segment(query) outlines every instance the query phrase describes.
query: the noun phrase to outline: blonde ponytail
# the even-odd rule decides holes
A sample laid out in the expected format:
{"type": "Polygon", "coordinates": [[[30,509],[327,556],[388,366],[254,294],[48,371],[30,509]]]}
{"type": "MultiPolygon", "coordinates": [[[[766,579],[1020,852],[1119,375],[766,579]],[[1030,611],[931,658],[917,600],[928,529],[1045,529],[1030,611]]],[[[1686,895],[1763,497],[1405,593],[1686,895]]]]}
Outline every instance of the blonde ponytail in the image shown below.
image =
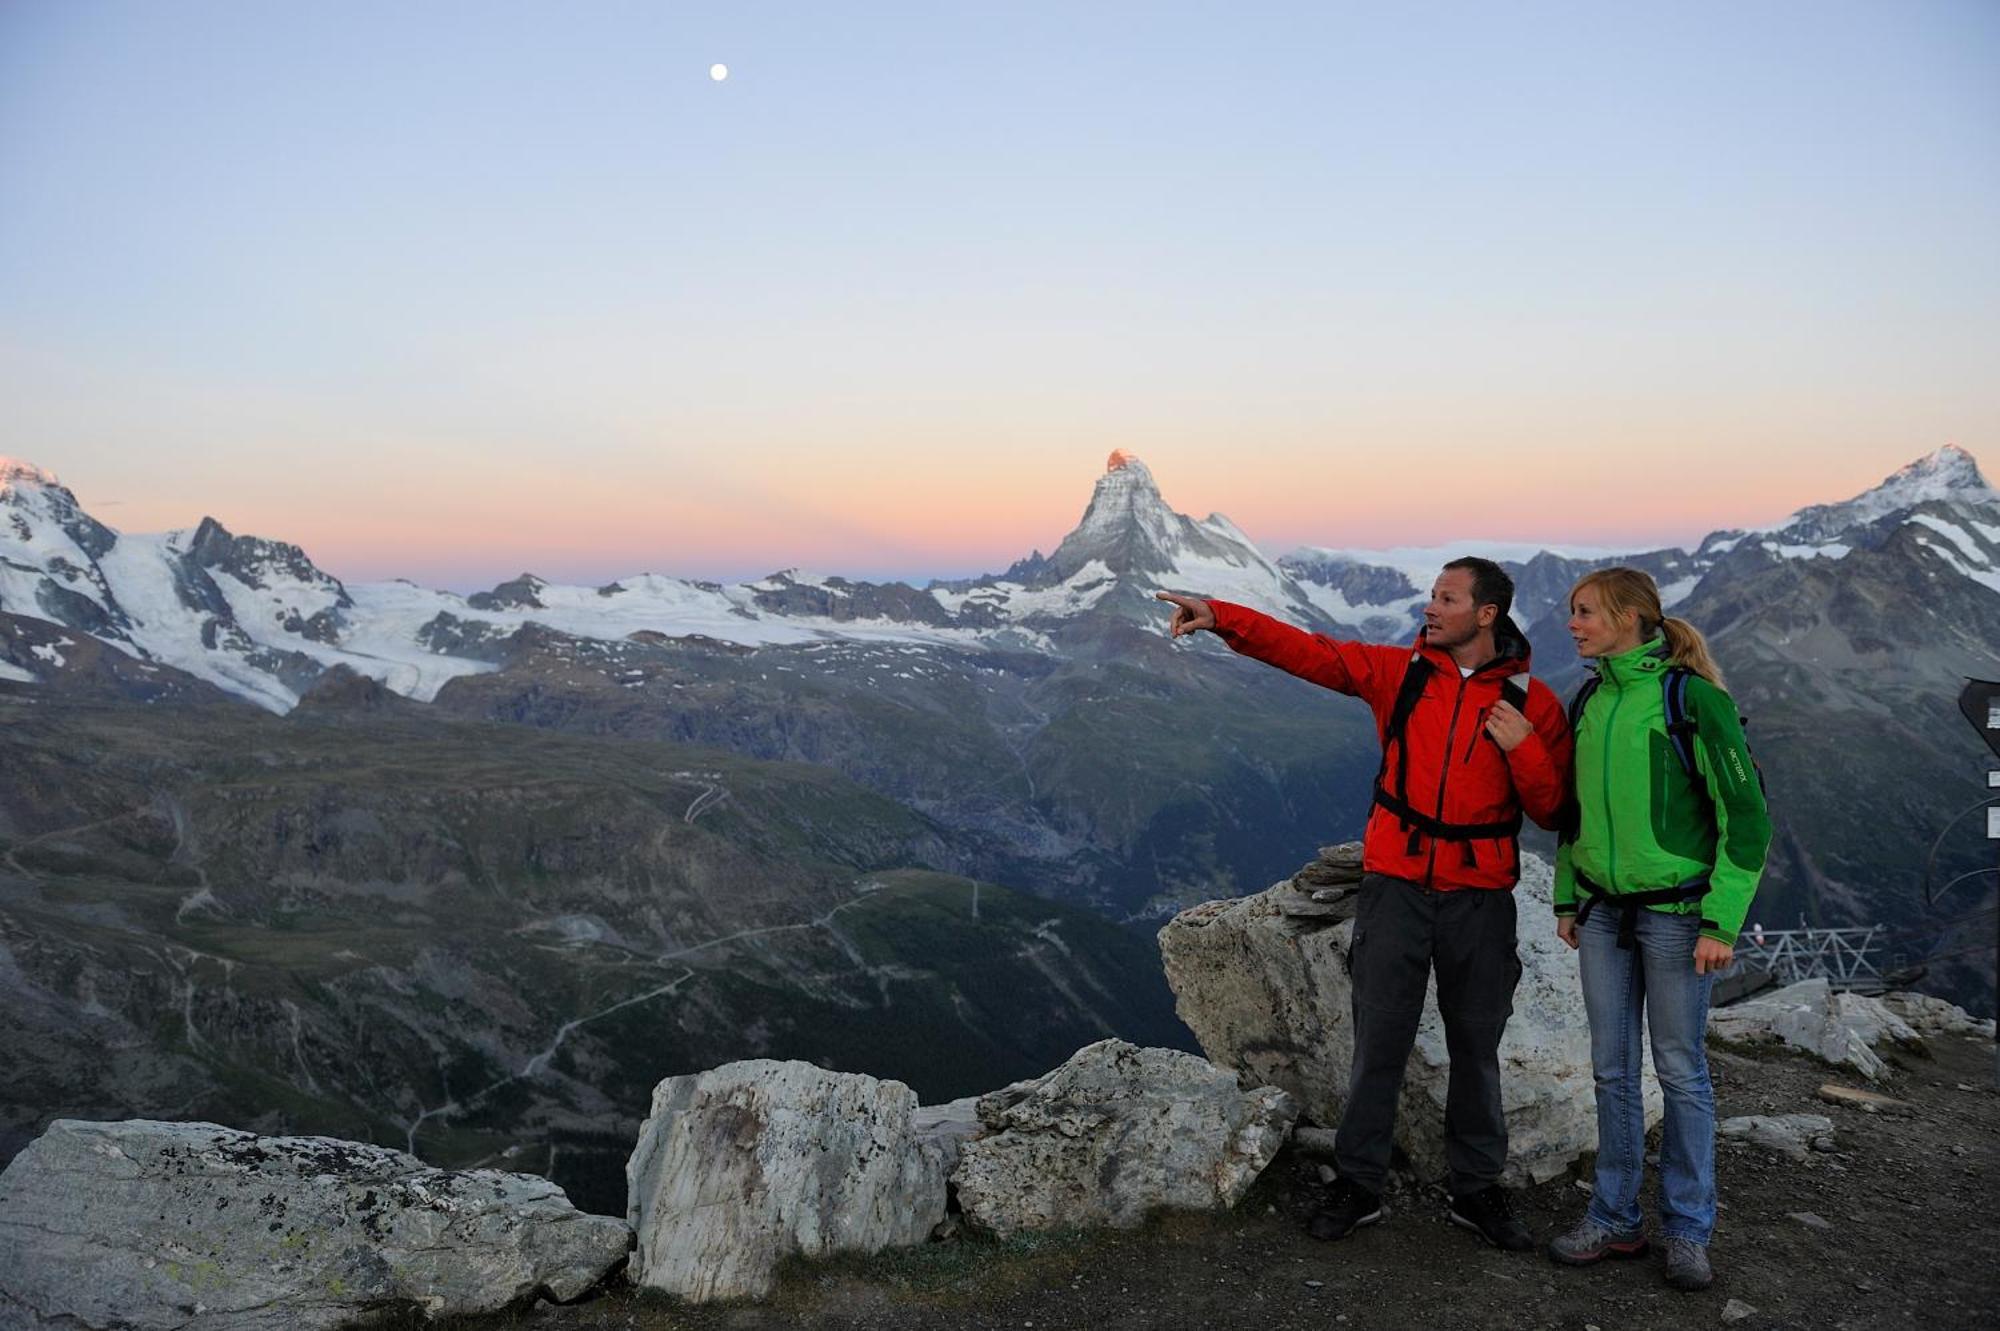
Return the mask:
{"type": "Polygon", "coordinates": [[[1686,668],[1720,689],[1725,687],[1720,669],[1710,653],[1704,636],[1688,621],[1675,617],[1664,617],[1660,624],[1669,658],[1674,665],[1686,668]]]}

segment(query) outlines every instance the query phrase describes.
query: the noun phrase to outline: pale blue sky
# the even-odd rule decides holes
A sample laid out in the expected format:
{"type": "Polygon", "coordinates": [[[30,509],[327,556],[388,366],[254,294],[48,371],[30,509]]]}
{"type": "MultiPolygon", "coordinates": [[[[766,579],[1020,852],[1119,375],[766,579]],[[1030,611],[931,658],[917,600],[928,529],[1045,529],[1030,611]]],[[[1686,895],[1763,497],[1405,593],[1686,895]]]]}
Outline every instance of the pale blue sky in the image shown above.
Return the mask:
{"type": "Polygon", "coordinates": [[[1112,446],[1145,456],[1177,507],[1227,512],[1269,549],[1487,535],[1671,540],[1847,494],[1947,440],[2000,460],[2000,3],[1580,5],[321,4],[8,0],[0,10],[0,450],[56,469],[115,526],[152,531],[214,514],[235,528],[299,542],[336,573],[468,584],[506,575],[743,574],[793,564],[859,574],[945,574],[997,567],[1062,535],[1112,446]],[[1633,458],[1671,447],[1716,488],[1629,493],[1633,458]]]}

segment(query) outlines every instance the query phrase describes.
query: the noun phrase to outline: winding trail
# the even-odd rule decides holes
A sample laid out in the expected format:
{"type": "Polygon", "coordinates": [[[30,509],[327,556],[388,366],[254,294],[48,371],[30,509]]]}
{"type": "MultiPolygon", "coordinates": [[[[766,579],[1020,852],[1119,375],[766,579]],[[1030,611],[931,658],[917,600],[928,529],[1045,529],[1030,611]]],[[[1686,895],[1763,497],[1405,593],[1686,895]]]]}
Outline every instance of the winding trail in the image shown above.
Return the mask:
{"type": "Polygon", "coordinates": [[[730,793],[720,779],[720,774],[711,772],[677,771],[671,774],[674,779],[701,784],[702,789],[689,804],[682,815],[684,824],[691,825],[700,817],[728,799],[730,793]]]}
{"type": "Polygon", "coordinates": [[[416,1155],[416,1136],[423,1124],[432,1118],[460,1113],[475,1106],[490,1094],[515,1082],[533,1077],[545,1068],[568,1036],[579,1027],[624,1008],[670,994],[695,975],[694,969],[685,969],[682,974],[665,985],[618,1001],[588,1015],[570,1020],[559,1028],[545,1049],[529,1058],[519,1071],[497,1080],[461,1100],[451,1099],[444,1104],[424,1111],[406,1125],[406,1147],[409,1154],[416,1155]]]}
{"type": "Polygon", "coordinates": [[[864,894],[837,905],[823,915],[805,922],[773,926],[765,926],[742,930],[654,957],[655,964],[664,964],[741,939],[826,927],[843,911],[867,901],[877,889],[863,889],[864,894]]]}
{"type": "Polygon", "coordinates": [[[31,879],[37,876],[20,864],[16,856],[19,852],[55,838],[74,835],[89,831],[142,814],[147,811],[150,805],[139,805],[126,810],[82,824],[56,829],[33,836],[10,847],[0,859],[16,872],[31,879]]]}
{"type": "MultiPolygon", "coordinates": [[[[417,1134],[426,1122],[462,1113],[501,1088],[540,1075],[569,1035],[580,1027],[623,1008],[670,995],[698,974],[693,968],[683,967],[680,976],[651,990],[616,1001],[587,1015],[569,1020],[558,1029],[545,1049],[529,1058],[518,1070],[463,1098],[451,1097],[442,1104],[425,1110],[405,1124],[407,1151],[415,1156],[417,1134]]],[[[830,929],[837,915],[867,901],[881,889],[877,885],[862,884],[860,894],[805,922],[745,929],[653,957],[651,965],[665,966],[683,958],[745,939],[812,929],[830,929]]]]}

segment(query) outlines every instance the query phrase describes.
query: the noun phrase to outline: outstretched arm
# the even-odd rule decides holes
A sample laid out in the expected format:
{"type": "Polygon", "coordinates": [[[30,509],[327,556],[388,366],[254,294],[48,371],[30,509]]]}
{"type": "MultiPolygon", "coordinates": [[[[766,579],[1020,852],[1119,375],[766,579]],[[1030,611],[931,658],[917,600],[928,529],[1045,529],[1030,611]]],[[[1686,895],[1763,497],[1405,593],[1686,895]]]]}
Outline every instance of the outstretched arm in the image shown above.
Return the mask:
{"type": "Polygon", "coordinates": [[[1392,691],[1409,656],[1408,649],[1362,644],[1305,632],[1245,606],[1161,591],[1156,597],[1176,606],[1170,632],[1176,637],[1202,629],[1214,632],[1233,650],[1330,689],[1376,701],[1376,695],[1392,691]]]}

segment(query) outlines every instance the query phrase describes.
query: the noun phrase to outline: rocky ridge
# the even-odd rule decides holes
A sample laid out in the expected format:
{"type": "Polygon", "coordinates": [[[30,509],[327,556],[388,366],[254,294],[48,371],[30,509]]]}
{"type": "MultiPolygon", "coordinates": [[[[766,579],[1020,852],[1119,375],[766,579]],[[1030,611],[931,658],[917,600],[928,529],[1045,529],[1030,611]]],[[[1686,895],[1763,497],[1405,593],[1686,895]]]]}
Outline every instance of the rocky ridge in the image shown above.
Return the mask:
{"type": "MultiPolygon", "coordinates": [[[[0,1247],[0,1305],[24,1325],[182,1325],[190,1308],[219,1326],[266,1326],[274,1306],[321,1326],[389,1308],[489,1310],[541,1296],[571,1298],[601,1279],[635,1241],[630,1280],[697,1302],[770,1294],[782,1261],[923,1245],[962,1230],[998,1237],[1134,1226],[1162,1210],[1222,1212],[1237,1204],[1278,1154],[1298,1107],[1293,1094],[1185,1054],[1109,1041],[1086,1047],[1048,1075],[979,1098],[973,1123],[951,1105],[923,1112],[906,1086],[793,1062],[744,1062],[662,1082],[628,1165],[630,1224],[578,1216],[545,1181],[484,1172],[441,1174],[402,1154],[351,1142],[263,1138],[204,1125],[58,1123],[0,1176],[0,1233],[15,1226],[17,1242],[0,1247]],[[88,1282],[58,1276],[94,1262],[88,1282]]],[[[1826,1008],[1856,1042],[1895,1057],[1931,1057],[1918,1041],[1991,1036],[1991,1028],[1936,1000],[1893,994],[1877,1002],[1826,1008]]],[[[1721,1138],[1795,1165],[1846,1158],[1832,1117],[1792,1112],[1726,1116],[1721,1138]]],[[[1311,928],[1293,941],[1331,934],[1352,853],[1337,849],[1271,892],[1311,928]]],[[[1786,1017],[1814,996],[1790,993],[1740,1009],[1715,1057],[1724,1070],[1742,1060],[1727,1050],[1786,1038],[1786,1017]]],[[[1556,1093],[1588,1107],[1587,1075],[1562,1092],[1508,1098],[1510,1130],[1532,1128],[1556,1093]]],[[[1907,1112],[1903,1100],[1828,1083],[1821,1097],[1868,1115],[1907,1112]]],[[[1198,1030],[1241,1029],[1198,1020],[1213,991],[1183,990],[1198,1030]]],[[[1435,1167],[1421,1147],[1408,1152],[1413,1188],[1435,1167]]],[[[1311,1007],[1311,993],[1272,994],[1298,1012],[1311,1007]]],[[[1542,1182],[1564,1174],[1529,1163],[1522,1174],[1542,1182]]],[[[1437,1105],[1405,1104],[1403,1116],[1437,1117],[1437,1105]]]]}

